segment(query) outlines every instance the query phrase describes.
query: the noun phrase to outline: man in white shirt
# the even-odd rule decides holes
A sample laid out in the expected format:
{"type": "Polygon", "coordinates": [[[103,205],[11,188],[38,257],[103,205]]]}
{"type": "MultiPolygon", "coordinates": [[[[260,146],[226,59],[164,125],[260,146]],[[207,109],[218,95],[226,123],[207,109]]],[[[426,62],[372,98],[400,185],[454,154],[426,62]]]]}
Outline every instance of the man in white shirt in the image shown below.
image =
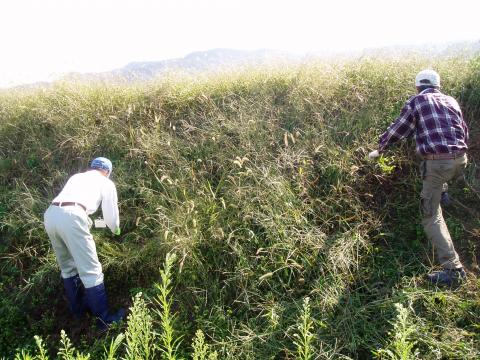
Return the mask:
{"type": "Polygon", "coordinates": [[[91,221],[88,215],[93,214],[101,204],[104,221],[114,234],[120,235],[118,202],[115,184],[109,179],[112,169],[111,161],[100,156],[92,161],[89,170],[72,176],[44,214],[44,225],[53,247],[59,265],[68,302],[73,315],[80,319],[88,308],[93,315],[97,317],[97,325],[104,330],[109,324],[122,320],[124,313],[123,308],[114,314],[109,314],[107,297],[104,284],[104,275],[98,258],[94,241],[90,231],[91,221]]]}

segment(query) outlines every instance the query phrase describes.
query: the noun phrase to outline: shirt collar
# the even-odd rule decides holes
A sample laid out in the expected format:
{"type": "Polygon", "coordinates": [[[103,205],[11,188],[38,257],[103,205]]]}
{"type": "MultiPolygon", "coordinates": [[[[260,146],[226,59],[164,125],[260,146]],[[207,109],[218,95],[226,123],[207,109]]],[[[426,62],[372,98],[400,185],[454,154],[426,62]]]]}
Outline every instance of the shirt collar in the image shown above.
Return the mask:
{"type": "Polygon", "coordinates": [[[93,176],[103,176],[100,172],[94,169],[89,169],[85,172],[90,173],[95,175],[93,176]]]}
{"type": "Polygon", "coordinates": [[[422,91],[417,95],[419,95],[427,93],[439,93],[441,92],[437,89],[433,88],[428,88],[422,91]]]}

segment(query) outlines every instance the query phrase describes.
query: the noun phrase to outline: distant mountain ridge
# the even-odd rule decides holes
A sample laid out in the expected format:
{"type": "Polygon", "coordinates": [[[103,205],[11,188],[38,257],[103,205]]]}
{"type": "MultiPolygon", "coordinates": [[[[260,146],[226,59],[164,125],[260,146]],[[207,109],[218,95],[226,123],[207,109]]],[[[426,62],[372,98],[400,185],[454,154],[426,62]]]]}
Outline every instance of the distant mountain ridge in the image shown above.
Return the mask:
{"type": "Polygon", "coordinates": [[[338,57],[350,57],[354,58],[367,56],[378,57],[390,57],[416,55],[441,57],[445,57],[458,55],[473,56],[480,53],[480,41],[474,42],[461,42],[429,45],[401,46],[394,46],[366,49],[358,51],[328,52],[314,53],[302,55],[297,55],[284,51],[264,49],[256,50],[240,50],[219,48],[205,51],[199,51],[191,53],[182,58],[170,59],[159,61],[132,62],[121,68],[102,73],[88,74],[81,74],[79,78],[114,79],[118,78],[129,81],[143,81],[150,80],[170,72],[177,72],[187,74],[196,74],[204,72],[224,70],[246,66],[268,65],[278,63],[290,63],[294,64],[316,59],[334,59],[338,57]]]}
{"type": "Polygon", "coordinates": [[[390,57],[394,56],[419,55],[441,57],[446,57],[462,55],[469,57],[474,56],[480,53],[480,40],[475,42],[470,42],[466,41],[462,42],[452,42],[440,44],[422,45],[413,45],[393,46],[367,49],[363,51],[363,55],[366,55],[380,57],[385,56],[390,57]]]}
{"type": "Polygon", "coordinates": [[[190,74],[209,71],[222,70],[234,67],[267,64],[279,61],[284,61],[293,62],[300,61],[303,57],[293,55],[289,53],[280,51],[263,49],[258,50],[213,49],[206,51],[199,51],[191,53],[182,58],[170,59],[159,61],[131,62],[124,67],[103,74],[110,76],[119,77],[129,80],[147,80],[161,75],[168,72],[180,72],[190,74]]]}
{"type": "MultiPolygon", "coordinates": [[[[325,59],[334,61],[338,58],[358,58],[368,56],[374,57],[423,56],[446,57],[460,55],[470,57],[480,54],[480,41],[470,42],[459,42],[429,45],[399,46],[392,46],[349,51],[336,52],[328,51],[300,55],[283,51],[266,49],[252,50],[240,50],[220,48],[204,51],[199,51],[191,53],[182,58],[169,59],[158,61],[142,61],[132,62],[121,68],[110,71],[97,73],[71,73],[64,75],[61,79],[66,80],[95,81],[113,81],[120,80],[130,82],[139,82],[151,80],[172,72],[191,75],[207,72],[219,71],[244,67],[250,67],[262,65],[281,64],[297,64],[308,61],[325,59]]],[[[42,82],[40,83],[22,85],[16,87],[46,87],[49,83],[42,82]]]]}

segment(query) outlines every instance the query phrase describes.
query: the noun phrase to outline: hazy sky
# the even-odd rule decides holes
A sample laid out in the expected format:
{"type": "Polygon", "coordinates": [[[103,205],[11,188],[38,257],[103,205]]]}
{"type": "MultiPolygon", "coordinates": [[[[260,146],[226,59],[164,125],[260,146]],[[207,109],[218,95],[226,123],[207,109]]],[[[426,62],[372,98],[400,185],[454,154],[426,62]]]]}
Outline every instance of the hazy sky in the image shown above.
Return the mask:
{"type": "Polygon", "coordinates": [[[50,79],[69,71],[88,72],[103,71],[121,67],[132,61],[151,61],[183,56],[193,51],[217,48],[250,49],[267,48],[311,53],[323,51],[342,51],[392,45],[435,43],[468,40],[480,40],[480,0],[404,0],[400,1],[378,0],[336,0],[332,1],[284,0],[20,0],[0,0],[0,86],[50,79]]]}

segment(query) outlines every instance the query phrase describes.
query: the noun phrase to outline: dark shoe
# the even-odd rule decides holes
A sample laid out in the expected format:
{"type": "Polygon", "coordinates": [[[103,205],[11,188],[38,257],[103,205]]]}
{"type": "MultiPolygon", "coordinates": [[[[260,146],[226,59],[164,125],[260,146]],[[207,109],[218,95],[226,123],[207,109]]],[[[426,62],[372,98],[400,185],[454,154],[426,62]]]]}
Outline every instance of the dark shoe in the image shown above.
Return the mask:
{"type": "Polygon", "coordinates": [[[466,278],[466,274],[463,268],[459,268],[457,269],[445,269],[440,271],[436,271],[429,274],[427,274],[427,279],[431,282],[438,285],[446,285],[450,286],[462,282],[466,278]]]}
{"type": "Polygon", "coordinates": [[[81,319],[84,315],[86,310],[86,304],[84,296],[84,287],[82,282],[78,274],[69,278],[62,278],[68,303],[71,311],[74,316],[77,320],[81,319]]]}
{"type": "Polygon", "coordinates": [[[104,283],[95,286],[90,288],[85,288],[85,293],[87,301],[88,306],[90,309],[92,314],[97,317],[97,325],[99,329],[104,330],[106,329],[113,323],[121,321],[125,315],[125,309],[119,309],[116,313],[112,314],[109,313],[107,296],[105,288],[104,283]]]}
{"type": "Polygon", "coordinates": [[[447,206],[451,205],[452,201],[448,193],[449,192],[442,192],[441,197],[441,198],[440,202],[442,206],[447,206]]]}

